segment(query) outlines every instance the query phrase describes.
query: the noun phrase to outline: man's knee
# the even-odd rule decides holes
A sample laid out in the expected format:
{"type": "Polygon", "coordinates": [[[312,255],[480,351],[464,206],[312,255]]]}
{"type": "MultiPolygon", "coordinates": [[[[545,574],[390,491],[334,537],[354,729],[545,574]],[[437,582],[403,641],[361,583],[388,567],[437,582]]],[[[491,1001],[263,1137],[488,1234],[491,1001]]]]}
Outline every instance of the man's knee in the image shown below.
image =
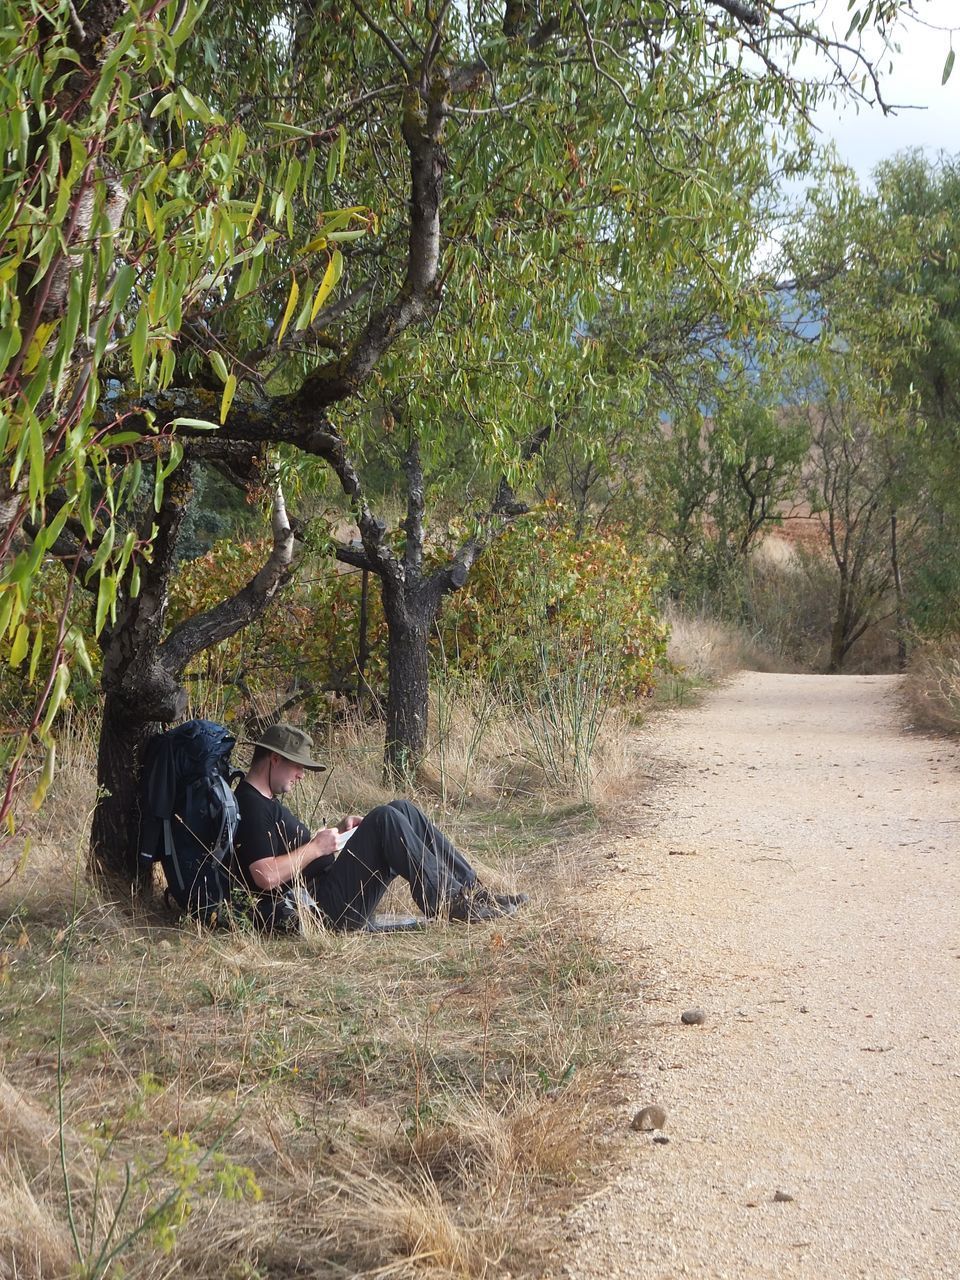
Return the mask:
{"type": "Polygon", "coordinates": [[[419,808],[409,800],[403,799],[397,799],[390,802],[386,807],[393,810],[409,820],[410,818],[423,819],[424,816],[419,808]]]}
{"type": "Polygon", "coordinates": [[[396,829],[397,824],[407,816],[402,806],[407,802],[398,802],[394,801],[389,803],[380,805],[369,811],[364,819],[363,826],[371,826],[381,832],[396,829]]]}

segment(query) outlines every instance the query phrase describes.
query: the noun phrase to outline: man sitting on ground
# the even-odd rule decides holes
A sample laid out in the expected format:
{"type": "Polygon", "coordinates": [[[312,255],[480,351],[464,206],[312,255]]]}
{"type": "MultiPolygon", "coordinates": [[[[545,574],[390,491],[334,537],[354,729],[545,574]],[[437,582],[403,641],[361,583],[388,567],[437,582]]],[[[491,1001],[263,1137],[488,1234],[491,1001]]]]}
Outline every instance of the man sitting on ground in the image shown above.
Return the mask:
{"type": "Polygon", "coordinates": [[[255,898],[259,915],[268,926],[281,922],[285,897],[293,886],[300,890],[300,899],[334,928],[348,930],[365,929],[393,877],[405,877],[417,906],[428,917],[473,923],[492,920],[513,912],[526,895],[494,894],[479,885],[475,871],[445,835],[412,803],[398,800],[375,808],[365,817],[346,817],[337,829],[325,827],[314,834],[277,798],[290,792],[307,770],[321,772],[326,767],[312,758],[313,739],[292,725],[277,724],[266,729],[252,744],[255,749],[251,766],[235,791],[240,814],[235,843],[236,860],[245,883],[255,898]],[[343,832],[353,832],[338,854],[343,832]]]}

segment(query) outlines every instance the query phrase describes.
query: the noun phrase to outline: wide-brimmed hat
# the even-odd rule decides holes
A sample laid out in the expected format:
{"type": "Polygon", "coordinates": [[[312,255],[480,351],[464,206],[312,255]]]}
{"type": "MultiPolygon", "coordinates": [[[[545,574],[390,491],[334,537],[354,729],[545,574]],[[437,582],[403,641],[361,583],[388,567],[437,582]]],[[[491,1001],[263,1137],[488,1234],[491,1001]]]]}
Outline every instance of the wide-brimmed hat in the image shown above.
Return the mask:
{"type": "Polygon", "coordinates": [[[250,745],[263,747],[309,770],[318,771],[326,771],[326,766],[314,760],[310,754],[313,749],[313,739],[304,731],[292,725],[281,723],[276,723],[265,728],[257,738],[249,740],[250,745]]]}

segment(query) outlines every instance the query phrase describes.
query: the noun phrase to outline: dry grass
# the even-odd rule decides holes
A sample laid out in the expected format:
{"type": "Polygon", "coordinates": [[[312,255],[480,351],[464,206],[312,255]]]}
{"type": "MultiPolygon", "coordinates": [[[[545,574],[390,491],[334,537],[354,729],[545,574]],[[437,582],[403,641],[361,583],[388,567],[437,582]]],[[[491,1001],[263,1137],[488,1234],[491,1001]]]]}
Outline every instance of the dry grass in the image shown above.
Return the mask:
{"type": "MultiPolygon", "coordinates": [[[[426,807],[437,806],[469,828],[474,816],[508,810],[511,823],[584,803],[584,789],[594,805],[623,790],[634,762],[635,753],[630,734],[637,721],[637,710],[618,707],[607,709],[589,761],[584,788],[571,769],[565,781],[547,770],[523,716],[494,698],[482,683],[466,681],[432,694],[431,713],[432,741],[415,780],[416,791],[426,807]]],[[[370,780],[379,766],[380,740],[373,740],[369,727],[351,721],[337,731],[336,767],[320,810],[340,814],[350,807],[351,796],[361,795],[368,808],[392,797],[370,780]]],[[[495,862],[510,861],[509,849],[497,848],[495,862]]],[[[485,839],[499,827],[496,818],[485,839]]]]}
{"type": "MultiPolygon", "coordinates": [[[[485,1277],[536,1272],[549,1249],[545,1205],[564,1202],[588,1181],[597,1149],[588,1112],[611,1054],[608,1011],[616,1006],[616,980],[562,879],[559,843],[596,824],[590,807],[541,794],[503,797],[524,748],[505,722],[483,712],[486,742],[472,745],[451,729],[438,773],[443,820],[495,883],[521,882],[534,896],[530,909],[491,928],[434,925],[422,934],[367,937],[316,930],[306,937],[265,940],[249,933],[200,935],[149,909],[136,916],[100,900],[77,876],[94,792],[91,749],[82,732],[63,745],[71,757],[35,827],[27,867],[0,898],[0,1278],[114,1275],[93,1263],[116,1216],[115,1243],[134,1233],[162,1203],[167,1207],[113,1264],[141,1280],[236,1280],[296,1276],[485,1277]],[[81,1264],[68,1227],[56,1116],[62,980],[66,1157],[81,1264]],[[122,1198],[127,1169],[133,1190],[122,1198]]],[[[345,724],[327,747],[333,768],[323,795],[317,782],[306,786],[296,805],[313,823],[384,800],[372,736],[345,724]]],[[[596,782],[626,768],[625,724],[611,719],[596,782]]],[[[465,724],[479,712],[460,708],[465,724]]]]}
{"type": "Polygon", "coordinates": [[[912,654],[905,684],[906,703],[912,721],[918,728],[944,733],[960,733],[960,637],[948,637],[935,641],[928,641],[917,647],[912,654]]]}
{"type": "Polygon", "coordinates": [[[719,620],[704,613],[680,609],[669,605],[665,612],[670,629],[668,659],[674,668],[695,684],[714,682],[725,678],[742,669],[767,670],[774,659],[745,629],[719,620]]]}

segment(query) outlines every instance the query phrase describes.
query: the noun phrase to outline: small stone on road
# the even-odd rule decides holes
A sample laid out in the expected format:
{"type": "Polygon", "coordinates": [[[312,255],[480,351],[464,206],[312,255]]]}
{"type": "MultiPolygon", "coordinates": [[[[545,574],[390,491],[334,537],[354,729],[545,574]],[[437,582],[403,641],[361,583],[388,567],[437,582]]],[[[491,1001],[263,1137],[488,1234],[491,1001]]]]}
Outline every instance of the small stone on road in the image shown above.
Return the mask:
{"type": "Polygon", "coordinates": [[[681,1022],[686,1025],[701,1025],[705,1023],[706,1019],[706,1014],[704,1010],[697,1008],[685,1010],[681,1015],[681,1022]]]}
{"type": "Polygon", "coordinates": [[[665,1126],[667,1114],[663,1107],[656,1105],[647,1105],[636,1113],[631,1123],[631,1128],[638,1131],[649,1131],[657,1129],[662,1130],[665,1126]]]}

